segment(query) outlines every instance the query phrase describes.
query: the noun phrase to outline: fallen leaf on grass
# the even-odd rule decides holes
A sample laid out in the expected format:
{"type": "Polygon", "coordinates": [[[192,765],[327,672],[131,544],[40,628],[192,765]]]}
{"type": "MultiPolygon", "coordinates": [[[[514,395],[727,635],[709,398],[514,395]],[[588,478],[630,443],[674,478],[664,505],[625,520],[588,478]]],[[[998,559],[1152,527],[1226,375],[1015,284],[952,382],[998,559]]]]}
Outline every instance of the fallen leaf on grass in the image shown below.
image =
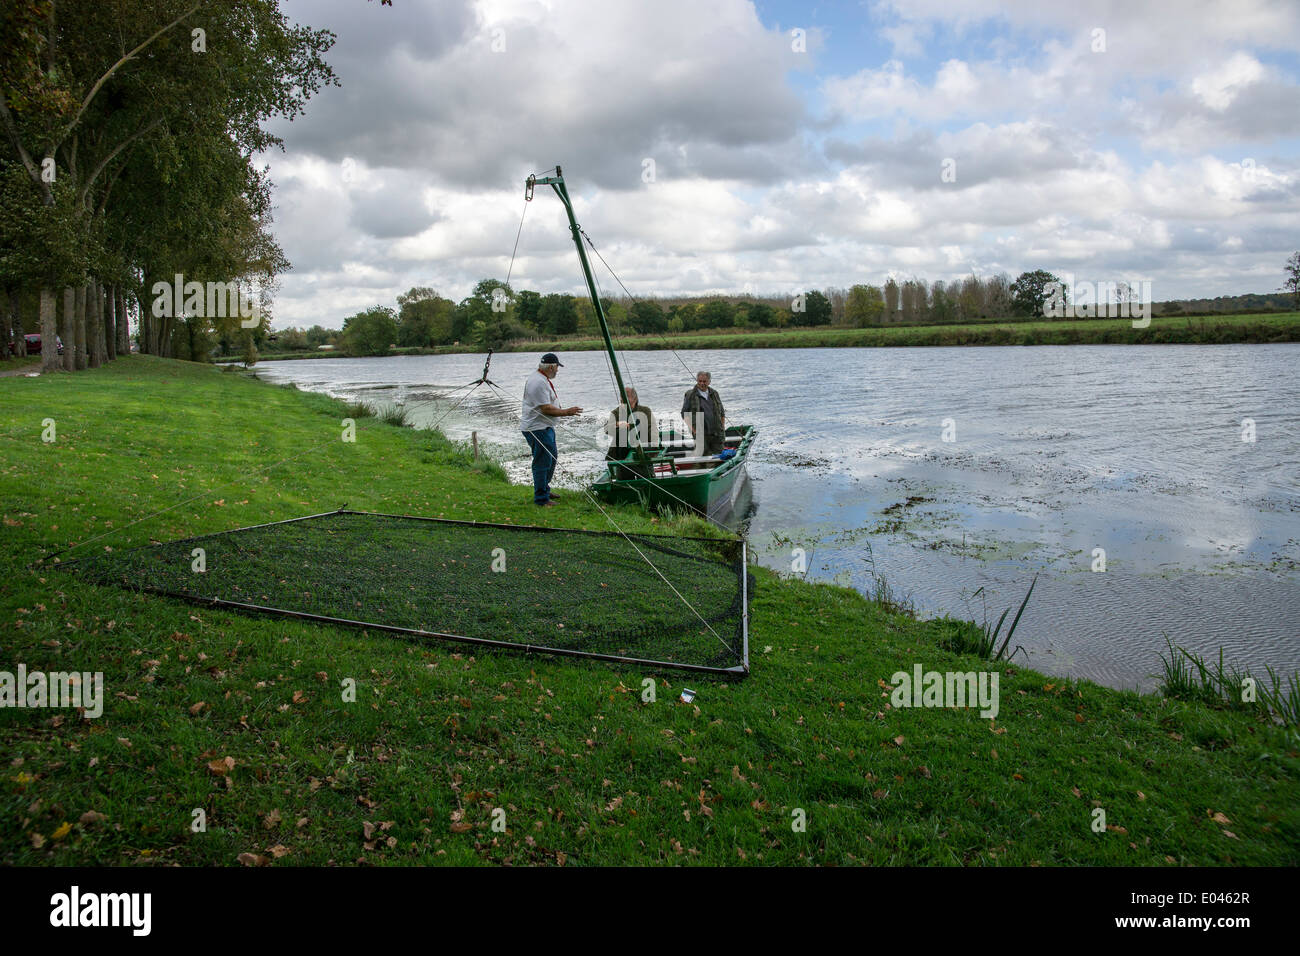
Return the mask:
{"type": "Polygon", "coordinates": [[[246,866],[264,866],[269,865],[270,859],[261,855],[248,852],[238,854],[237,861],[246,866]]]}
{"type": "Polygon", "coordinates": [[[291,852],[288,847],[278,844],[269,850],[273,857],[277,859],[283,857],[291,852]]]}
{"type": "Polygon", "coordinates": [[[103,814],[93,810],[83,813],[79,818],[81,823],[86,824],[101,822],[108,818],[103,814]]]}
{"type": "Polygon", "coordinates": [[[278,809],[274,809],[265,816],[263,821],[264,825],[267,829],[271,829],[280,823],[282,819],[281,813],[278,809]]]}
{"type": "Polygon", "coordinates": [[[206,702],[201,700],[193,705],[189,708],[189,713],[196,716],[207,706],[206,702]]]}
{"type": "Polygon", "coordinates": [[[213,775],[222,776],[226,776],[232,771],[235,765],[234,759],[227,755],[226,757],[213,760],[208,763],[208,768],[213,775]]]}
{"type": "Polygon", "coordinates": [[[1211,816],[1213,822],[1223,825],[1232,823],[1232,821],[1221,812],[1214,812],[1211,816]]]}

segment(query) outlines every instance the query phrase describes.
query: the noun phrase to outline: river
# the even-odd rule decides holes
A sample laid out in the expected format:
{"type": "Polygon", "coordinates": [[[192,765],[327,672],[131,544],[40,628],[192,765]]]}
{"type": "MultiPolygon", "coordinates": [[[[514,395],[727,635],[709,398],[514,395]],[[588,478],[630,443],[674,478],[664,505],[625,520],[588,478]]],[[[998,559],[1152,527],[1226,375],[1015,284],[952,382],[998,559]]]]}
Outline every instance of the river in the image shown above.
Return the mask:
{"type": "MultiPolygon", "coordinates": [[[[1300,665],[1300,344],[1273,345],[775,349],[620,353],[627,381],[661,418],[675,414],[697,368],[710,370],[731,423],[753,423],[761,433],[750,460],[746,507],[735,519],[761,563],[779,571],[845,583],[871,594],[880,579],[920,613],[983,620],[1019,604],[1036,573],[1039,580],[1012,642],[1025,648],[1016,658],[1042,671],[1129,689],[1155,688],[1166,639],[1262,675],[1266,664],[1288,675],[1300,665]]],[[[529,455],[517,428],[522,385],[537,356],[515,353],[494,356],[489,376],[501,389],[453,390],[481,376],[483,356],[463,355],[263,362],[255,367],[260,377],[355,400],[403,404],[416,426],[437,423],[451,438],[466,439],[472,430],[517,481],[527,481],[529,455]]],[[[587,410],[560,429],[558,484],[575,487],[597,475],[604,446],[597,434],[616,393],[603,352],[564,353],[556,384],[560,401],[587,410]]]]}

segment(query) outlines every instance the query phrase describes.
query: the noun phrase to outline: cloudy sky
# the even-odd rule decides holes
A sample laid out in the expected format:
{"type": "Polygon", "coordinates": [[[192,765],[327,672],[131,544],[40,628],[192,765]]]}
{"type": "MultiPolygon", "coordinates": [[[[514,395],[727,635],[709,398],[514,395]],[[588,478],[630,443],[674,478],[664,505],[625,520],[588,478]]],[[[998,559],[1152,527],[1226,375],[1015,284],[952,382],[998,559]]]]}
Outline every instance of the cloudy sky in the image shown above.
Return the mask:
{"type": "MultiPolygon", "coordinates": [[[[1043,268],[1084,281],[1150,280],[1155,299],[1275,291],[1286,257],[1300,247],[1300,2],[1293,0],[871,0],[810,4],[769,0],[398,0],[390,8],[358,0],[286,0],[291,19],[338,34],[329,58],[343,84],[313,98],[304,117],[275,125],[287,148],[264,156],[277,187],[276,233],[293,265],[277,296],[276,325],[341,325],[342,317],[423,284],[459,301],[482,276],[504,277],[519,225],[525,176],[562,164],[582,225],[633,293],[784,292],[916,276],[927,280],[1043,268]]],[[[512,286],[579,293],[583,283],[558,199],[540,190],[526,214],[512,286]]]]}

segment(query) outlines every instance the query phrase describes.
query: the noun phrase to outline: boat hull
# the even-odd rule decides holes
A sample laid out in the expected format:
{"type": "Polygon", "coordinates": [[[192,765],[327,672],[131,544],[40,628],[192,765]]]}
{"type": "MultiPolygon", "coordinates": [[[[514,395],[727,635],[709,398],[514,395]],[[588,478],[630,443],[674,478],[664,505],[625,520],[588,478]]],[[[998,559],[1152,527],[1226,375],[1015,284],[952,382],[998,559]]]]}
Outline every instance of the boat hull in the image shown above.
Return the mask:
{"type": "Polygon", "coordinates": [[[727,429],[728,440],[739,439],[736,456],[710,469],[681,470],[676,474],[657,475],[653,478],[639,477],[610,478],[609,474],[592,486],[592,491],[599,499],[610,503],[639,505],[651,510],[688,510],[708,515],[726,507],[730,502],[745,466],[747,455],[758,433],[752,426],[732,426],[727,429]]]}

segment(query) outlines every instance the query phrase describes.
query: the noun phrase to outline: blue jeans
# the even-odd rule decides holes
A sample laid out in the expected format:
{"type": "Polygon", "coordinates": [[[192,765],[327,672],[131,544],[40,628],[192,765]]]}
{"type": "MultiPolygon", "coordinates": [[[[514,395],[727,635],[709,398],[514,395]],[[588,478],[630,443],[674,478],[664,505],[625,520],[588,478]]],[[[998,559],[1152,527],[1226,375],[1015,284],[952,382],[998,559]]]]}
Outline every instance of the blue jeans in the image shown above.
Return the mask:
{"type": "Polygon", "coordinates": [[[523,432],[532,452],[532,470],[535,504],[542,505],[550,499],[550,483],[555,470],[558,454],[554,427],[548,427],[540,430],[523,432]]]}

